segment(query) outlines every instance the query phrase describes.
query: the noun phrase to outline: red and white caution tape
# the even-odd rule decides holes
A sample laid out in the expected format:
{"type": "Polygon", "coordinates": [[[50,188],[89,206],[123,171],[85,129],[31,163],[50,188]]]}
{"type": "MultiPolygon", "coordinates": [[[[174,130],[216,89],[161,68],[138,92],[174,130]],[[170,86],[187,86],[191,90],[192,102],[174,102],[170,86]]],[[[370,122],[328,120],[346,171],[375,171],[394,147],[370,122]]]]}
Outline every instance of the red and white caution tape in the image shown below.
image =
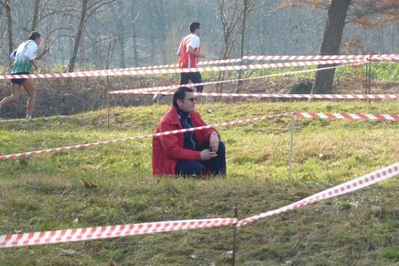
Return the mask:
{"type": "Polygon", "coordinates": [[[166,232],[185,230],[226,226],[233,225],[240,227],[261,219],[297,209],[330,198],[335,197],[361,189],[399,174],[399,162],[392,165],[358,178],[318,193],[299,201],[278,209],[255,215],[239,221],[235,218],[223,218],[211,219],[158,222],[122,225],[93,227],[40,232],[25,233],[21,234],[0,235],[0,248],[16,247],[37,245],[61,243],[102,239],[166,232]]]}
{"type": "MultiPolygon", "coordinates": [[[[372,99],[399,99],[399,94],[336,94],[255,94],[233,93],[203,93],[195,92],[195,95],[200,96],[225,97],[235,97],[258,98],[283,98],[306,99],[336,99],[349,100],[372,99]]],[[[111,91],[110,94],[123,94],[130,93],[128,94],[149,95],[157,94],[160,95],[173,95],[173,92],[160,91],[156,92],[152,91],[136,90],[124,90],[122,91],[111,91]]]]}
{"type": "Polygon", "coordinates": [[[139,136],[121,139],[111,140],[93,143],[82,144],[71,146],[55,148],[35,151],[14,154],[4,155],[0,156],[0,161],[3,160],[21,157],[25,157],[54,152],[71,150],[76,149],[82,149],[88,147],[100,146],[103,145],[129,141],[140,139],[143,139],[181,133],[198,130],[223,126],[234,125],[263,120],[267,119],[280,118],[289,114],[279,114],[277,115],[263,116],[247,119],[242,120],[238,120],[222,123],[204,126],[185,129],[169,131],[139,136]]]}
{"type": "Polygon", "coordinates": [[[229,226],[237,223],[237,218],[215,218],[217,219],[188,220],[159,222],[119,225],[82,228],[61,230],[18,234],[6,235],[0,235],[0,248],[4,248],[39,245],[63,243],[69,242],[86,241],[100,239],[104,239],[157,233],[206,228],[229,226]]]}
{"type": "Polygon", "coordinates": [[[283,61],[312,60],[326,60],[349,59],[355,59],[386,60],[399,59],[399,54],[376,54],[374,55],[311,55],[301,55],[295,56],[285,55],[253,56],[244,56],[242,60],[249,60],[258,61],[263,60],[276,61],[278,60],[283,61]]]}
{"type": "Polygon", "coordinates": [[[241,220],[237,223],[237,227],[240,227],[258,220],[264,218],[280,214],[286,212],[298,209],[305,206],[333,197],[345,194],[371,185],[389,178],[399,174],[399,162],[377,171],[371,173],[350,181],[326,190],[284,207],[249,217],[245,219],[241,220]]]}
{"type": "MultiPolygon", "coordinates": [[[[178,67],[178,64],[172,64],[168,65],[158,65],[154,66],[138,67],[129,68],[113,69],[113,71],[120,71],[139,70],[157,69],[168,68],[173,68],[178,67]]],[[[206,65],[219,64],[232,63],[236,63],[244,61],[241,59],[226,59],[224,60],[204,61],[199,61],[197,65],[201,66],[206,65]]]]}
{"type": "Polygon", "coordinates": [[[392,120],[396,121],[399,120],[399,115],[376,114],[336,114],[326,113],[328,114],[322,113],[296,113],[295,111],[294,116],[298,118],[306,118],[327,119],[342,119],[363,120],[392,120]]]}
{"type": "MultiPolygon", "coordinates": [[[[309,66],[320,65],[320,61],[306,61],[302,62],[279,63],[263,64],[242,65],[230,66],[207,67],[197,68],[158,69],[138,70],[133,70],[115,71],[111,70],[93,71],[80,72],[64,73],[42,74],[16,75],[0,75],[0,79],[31,78],[56,78],[79,77],[113,76],[136,75],[161,74],[184,73],[195,72],[224,71],[244,70],[248,70],[272,68],[281,68],[295,66],[309,66]]],[[[367,62],[363,59],[348,59],[346,60],[329,60],[323,61],[323,64],[339,64],[358,63],[367,62]]]]}
{"type": "MultiPolygon", "coordinates": [[[[205,85],[203,86],[225,83],[230,83],[240,81],[260,79],[263,79],[272,77],[292,75],[303,73],[320,71],[328,69],[332,69],[334,68],[351,66],[365,64],[365,62],[357,63],[340,65],[336,66],[320,68],[316,69],[311,69],[296,71],[272,74],[268,75],[253,77],[238,79],[207,82],[199,83],[191,83],[184,86],[198,86],[205,85]]],[[[178,85],[161,86],[155,87],[135,89],[128,90],[110,91],[111,94],[128,94],[131,92],[136,92],[143,91],[141,92],[152,91],[156,91],[173,90],[183,85],[178,84],[178,85]]]]}

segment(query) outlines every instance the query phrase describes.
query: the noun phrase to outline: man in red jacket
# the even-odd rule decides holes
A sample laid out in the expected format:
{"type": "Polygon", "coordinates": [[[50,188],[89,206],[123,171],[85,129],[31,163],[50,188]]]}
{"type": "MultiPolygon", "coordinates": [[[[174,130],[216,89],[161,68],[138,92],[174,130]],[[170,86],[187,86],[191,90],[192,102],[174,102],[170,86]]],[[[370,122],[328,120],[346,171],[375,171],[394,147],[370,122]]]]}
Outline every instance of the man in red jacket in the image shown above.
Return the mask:
{"type": "MultiPolygon", "coordinates": [[[[210,172],[213,175],[226,176],[226,167],[225,148],[224,143],[220,141],[220,136],[216,129],[212,128],[197,130],[181,133],[164,135],[159,137],[154,137],[152,141],[153,152],[152,155],[152,172],[153,176],[173,176],[178,175],[188,177],[200,177],[210,172]]],[[[193,90],[188,87],[180,87],[175,92],[173,96],[173,104],[171,108],[161,119],[156,129],[156,133],[203,126],[207,125],[203,120],[198,112],[194,112],[196,101],[193,90]]]]}

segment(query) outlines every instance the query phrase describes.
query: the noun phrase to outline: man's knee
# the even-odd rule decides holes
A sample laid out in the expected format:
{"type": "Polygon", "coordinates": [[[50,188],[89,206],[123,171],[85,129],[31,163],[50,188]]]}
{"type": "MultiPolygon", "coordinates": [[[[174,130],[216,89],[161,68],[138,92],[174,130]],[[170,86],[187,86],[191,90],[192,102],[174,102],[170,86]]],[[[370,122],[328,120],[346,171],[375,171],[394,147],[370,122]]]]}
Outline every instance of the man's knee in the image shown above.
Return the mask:
{"type": "Polygon", "coordinates": [[[206,173],[206,169],[204,165],[198,165],[197,167],[193,169],[189,172],[186,174],[189,174],[191,176],[204,176],[206,173]]]}
{"type": "Polygon", "coordinates": [[[217,154],[225,154],[225,144],[221,141],[219,141],[219,145],[217,154]]]}
{"type": "Polygon", "coordinates": [[[200,176],[205,175],[206,171],[206,167],[202,164],[200,162],[187,160],[181,160],[183,161],[178,161],[176,168],[176,173],[177,175],[190,176],[200,176]]]}

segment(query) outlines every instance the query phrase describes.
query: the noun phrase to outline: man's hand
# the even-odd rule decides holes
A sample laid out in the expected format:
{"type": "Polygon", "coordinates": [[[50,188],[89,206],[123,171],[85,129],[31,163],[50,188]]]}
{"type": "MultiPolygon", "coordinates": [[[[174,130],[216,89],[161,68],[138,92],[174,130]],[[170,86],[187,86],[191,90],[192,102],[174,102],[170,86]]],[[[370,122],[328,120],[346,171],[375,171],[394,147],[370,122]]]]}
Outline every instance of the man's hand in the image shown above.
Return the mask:
{"type": "Polygon", "coordinates": [[[189,45],[187,52],[187,53],[197,57],[204,58],[206,57],[205,54],[201,53],[196,53],[192,47],[190,46],[189,45]]]}
{"type": "Polygon", "coordinates": [[[202,161],[206,161],[212,159],[213,157],[217,157],[217,156],[216,152],[214,152],[208,149],[205,149],[200,152],[200,156],[202,161]]]}
{"type": "Polygon", "coordinates": [[[219,138],[216,132],[213,132],[210,137],[209,144],[210,150],[216,153],[218,151],[219,143],[219,138]]]}

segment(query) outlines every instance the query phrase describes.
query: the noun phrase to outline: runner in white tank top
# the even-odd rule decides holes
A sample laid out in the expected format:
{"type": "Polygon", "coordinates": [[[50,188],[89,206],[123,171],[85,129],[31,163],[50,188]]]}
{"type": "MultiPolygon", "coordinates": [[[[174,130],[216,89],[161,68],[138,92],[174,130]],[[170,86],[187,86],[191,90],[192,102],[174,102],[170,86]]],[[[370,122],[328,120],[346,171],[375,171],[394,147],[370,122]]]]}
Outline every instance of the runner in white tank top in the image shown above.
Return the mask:
{"type": "MultiPolygon", "coordinates": [[[[12,52],[10,56],[10,59],[15,61],[11,74],[11,75],[30,74],[32,66],[37,69],[40,67],[35,59],[36,57],[36,53],[41,42],[41,37],[40,33],[36,32],[32,32],[29,36],[28,40],[20,45],[17,49],[12,52]]],[[[3,99],[0,103],[0,109],[10,104],[18,101],[21,95],[22,87],[25,89],[29,96],[27,104],[27,113],[26,117],[31,120],[34,109],[36,98],[36,92],[32,78],[19,78],[17,79],[11,79],[12,86],[11,87],[11,95],[3,99]]]]}

